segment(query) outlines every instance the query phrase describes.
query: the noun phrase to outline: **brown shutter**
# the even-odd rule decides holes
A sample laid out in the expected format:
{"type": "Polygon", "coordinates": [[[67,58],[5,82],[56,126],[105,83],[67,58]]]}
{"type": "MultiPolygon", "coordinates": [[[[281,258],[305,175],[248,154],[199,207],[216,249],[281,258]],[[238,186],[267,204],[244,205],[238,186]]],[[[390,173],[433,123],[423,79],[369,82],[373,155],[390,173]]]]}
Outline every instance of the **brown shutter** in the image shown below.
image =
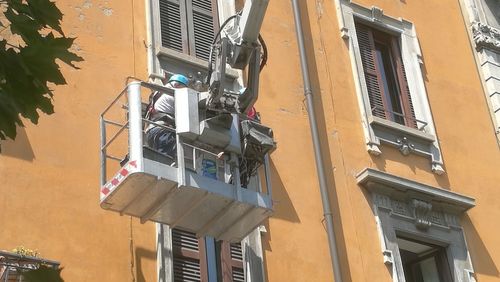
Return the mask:
{"type": "Polygon", "coordinates": [[[159,0],[160,20],[161,38],[162,46],[184,53],[188,53],[188,40],[187,25],[184,0],[159,0]]]}
{"type": "Polygon", "coordinates": [[[404,116],[405,114],[405,122],[406,126],[410,127],[417,128],[417,123],[415,117],[415,113],[413,105],[407,80],[406,72],[403,63],[399,45],[397,37],[393,37],[391,41],[393,56],[395,58],[397,77],[401,94],[404,116]]]}
{"type": "Polygon", "coordinates": [[[192,33],[190,37],[191,41],[190,54],[202,59],[208,60],[211,46],[215,33],[218,27],[217,3],[213,0],[187,0],[188,10],[188,15],[191,14],[189,18],[192,33]]]}
{"type": "Polygon", "coordinates": [[[385,107],[384,103],[382,82],[380,80],[378,68],[375,59],[376,54],[375,51],[375,45],[373,35],[371,28],[356,22],[356,32],[363,66],[365,79],[372,113],[375,116],[386,119],[385,107]]]}
{"type": "Polygon", "coordinates": [[[243,282],[245,281],[243,264],[243,260],[241,243],[234,243],[222,242],[221,247],[221,260],[222,282],[243,282]]]}
{"type": "Polygon", "coordinates": [[[187,281],[192,282],[208,281],[208,277],[205,246],[204,238],[198,239],[194,233],[189,232],[176,229],[172,229],[173,264],[174,276],[174,282],[183,282],[187,281]]]}

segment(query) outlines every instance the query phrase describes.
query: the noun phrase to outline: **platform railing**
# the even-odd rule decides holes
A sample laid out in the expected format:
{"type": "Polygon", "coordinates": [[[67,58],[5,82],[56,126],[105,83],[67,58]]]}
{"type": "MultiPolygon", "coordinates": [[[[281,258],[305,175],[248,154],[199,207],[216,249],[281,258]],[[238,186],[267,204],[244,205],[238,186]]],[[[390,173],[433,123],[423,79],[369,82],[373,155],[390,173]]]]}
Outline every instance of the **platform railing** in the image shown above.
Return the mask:
{"type": "MultiPolygon", "coordinates": [[[[145,129],[150,124],[175,132],[175,128],[167,126],[143,118],[144,105],[147,105],[151,91],[159,91],[168,95],[174,95],[174,90],[169,88],[146,82],[140,81],[132,81],[111,102],[100,115],[100,159],[101,167],[100,182],[101,186],[105,185],[108,179],[107,174],[109,160],[122,163],[128,159],[136,161],[137,169],[143,170],[143,165],[144,157],[143,152],[145,129]],[[108,148],[116,142],[127,131],[128,150],[124,150],[123,155],[116,155],[108,153],[108,148]],[[112,117],[108,116],[111,111],[117,109],[121,110],[121,116],[125,118],[118,121],[116,116],[112,117]],[[108,134],[112,126],[116,130],[112,134],[108,134]]],[[[216,162],[217,174],[217,180],[227,183],[231,181],[235,186],[239,186],[239,179],[238,172],[230,171],[230,163],[226,156],[221,158],[218,152],[213,151],[203,148],[191,142],[187,142],[177,135],[177,141],[178,147],[184,150],[178,150],[176,162],[170,165],[178,167],[180,162],[182,170],[186,169],[190,169],[199,173],[201,168],[199,163],[196,160],[200,154],[208,155],[216,162]],[[224,170],[225,177],[222,180],[222,172],[219,174],[220,167],[224,170]],[[187,153],[188,149],[192,153],[187,153]],[[228,177],[229,173],[233,177],[228,177]]],[[[260,175],[257,175],[257,192],[264,194],[271,197],[272,193],[269,158],[266,154],[263,166],[263,183],[261,183],[260,175]]]]}

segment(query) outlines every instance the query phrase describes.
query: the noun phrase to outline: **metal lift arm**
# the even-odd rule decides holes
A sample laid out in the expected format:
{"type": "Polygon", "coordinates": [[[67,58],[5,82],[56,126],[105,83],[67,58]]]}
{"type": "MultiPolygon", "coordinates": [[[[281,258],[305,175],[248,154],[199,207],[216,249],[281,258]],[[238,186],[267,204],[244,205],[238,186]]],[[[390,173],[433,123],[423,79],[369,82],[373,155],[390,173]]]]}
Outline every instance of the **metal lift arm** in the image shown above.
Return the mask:
{"type": "Polygon", "coordinates": [[[210,81],[210,97],[207,101],[207,107],[213,110],[234,113],[245,113],[249,111],[257,99],[258,92],[261,52],[261,46],[258,39],[263,20],[268,4],[269,0],[247,0],[243,9],[235,18],[233,25],[223,31],[224,37],[213,46],[213,53],[215,56],[215,69],[210,81]],[[226,77],[226,62],[233,68],[242,70],[248,67],[247,87],[239,89],[228,89],[226,77]]]}

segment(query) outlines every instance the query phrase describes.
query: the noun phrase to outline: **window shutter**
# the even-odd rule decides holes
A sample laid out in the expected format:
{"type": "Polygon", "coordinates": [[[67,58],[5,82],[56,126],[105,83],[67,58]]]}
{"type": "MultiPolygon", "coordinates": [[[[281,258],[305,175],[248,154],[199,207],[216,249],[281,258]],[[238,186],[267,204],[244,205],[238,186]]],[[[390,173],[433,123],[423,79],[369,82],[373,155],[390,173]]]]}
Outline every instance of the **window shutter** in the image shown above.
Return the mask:
{"type": "Polygon", "coordinates": [[[375,46],[373,34],[370,28],[360,24],[356,24],[356,31],[364,72],[366,83],[372,114],[375,116],[386,119],[384,100],[382,96],[382,91],[381,82],[378,74],[377,65],[375,61],[375,46]]]}
{"type": "Polygon", "coordinates": [[[243,263],[242,244],[240,243],[232,243],[234,244],[230,244],[231,260],[232,270],[232,274],[233,282],[244,282],[245,280],[243,267],[243,263]]]}
{"type": "Polygon", "coordinates": [[[172,229],[172,236],[173,258],[174,280],[176,282],[182,282],[186,281],[195,282],[208,281],[206,261],[205,244],[203,238],[199,239],[194,235],[196,234],[176,229],[172,229]]]}
{"type": "Polygon", "coordinates": [[[396,65],[396,70],[401,93],[402,101],[405,117],[405,122],[406,126],[410,127],[417,128],[417,123],[415,117],[415,113],[410,93],[409,86],[408,86],[406,73],[402,59],[399,45],[397,39],[393,37],[392,40],[392,45],[393,55],[395,59],[396,65]]]}
{"type": "Polygon", "coordinates": [[[159,0],[161,36],[162,46],[181,52],[188,53],[188,45],[186,17],[183,9],[184,3],[178,0],[159,0]]]}
{"type": "Polygon", "coordinates": [[[241,243],[235,243],[231,244],[227,242],[221,242],[221,264],[222,278],[222,282],[244,282],[245,280],[243,265],[243,259],[241,243]]]}
{"type": "Polygon", "coordinates": [[[208,60],[212,41],[215,34],[216,29],[218,29],[218,21],[216,1],[210,0],[187,0],[192,5],[190,11],[192,16],[190,17],[192,29],[192,35],[190,38],[192,39],[191,50],[190,54],[202,59],[208,60]]]}

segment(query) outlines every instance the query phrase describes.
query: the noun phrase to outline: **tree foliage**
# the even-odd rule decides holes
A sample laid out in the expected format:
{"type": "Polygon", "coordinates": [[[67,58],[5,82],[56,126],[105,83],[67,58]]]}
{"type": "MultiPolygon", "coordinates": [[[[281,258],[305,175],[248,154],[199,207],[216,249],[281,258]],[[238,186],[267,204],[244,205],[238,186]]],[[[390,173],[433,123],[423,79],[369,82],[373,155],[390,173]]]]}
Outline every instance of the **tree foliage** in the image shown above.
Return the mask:
{"type": "Polygon", "coordinates": [[[23,281],[32,282],[64,282],[64,280],[62,279],[60,274],[62,270],[61,268],[57,269],[52,268],[44,265],[41,265],[39,268],[25,271],[22,275],[24,279],[23,281]]]}
{"type": "Polygon", "coordinates": [[[74,68],[79,69],[74,63],[84,59],[69,50],[76,38],[70,38],[65,36],[61,27],[62,13],[51,0],[0,0],[0,135],[0,139],[5,141],[6,137],[14,139],[16,135],[16,126],[24,126],[21,118],[27,119],[37,125],[39,117],[39,111],[49,115],[55,112],[52,102],[53,92],[49,85],[61,85],[67,83],[61,72],[57,62],[62,62],[74,68]]]}

